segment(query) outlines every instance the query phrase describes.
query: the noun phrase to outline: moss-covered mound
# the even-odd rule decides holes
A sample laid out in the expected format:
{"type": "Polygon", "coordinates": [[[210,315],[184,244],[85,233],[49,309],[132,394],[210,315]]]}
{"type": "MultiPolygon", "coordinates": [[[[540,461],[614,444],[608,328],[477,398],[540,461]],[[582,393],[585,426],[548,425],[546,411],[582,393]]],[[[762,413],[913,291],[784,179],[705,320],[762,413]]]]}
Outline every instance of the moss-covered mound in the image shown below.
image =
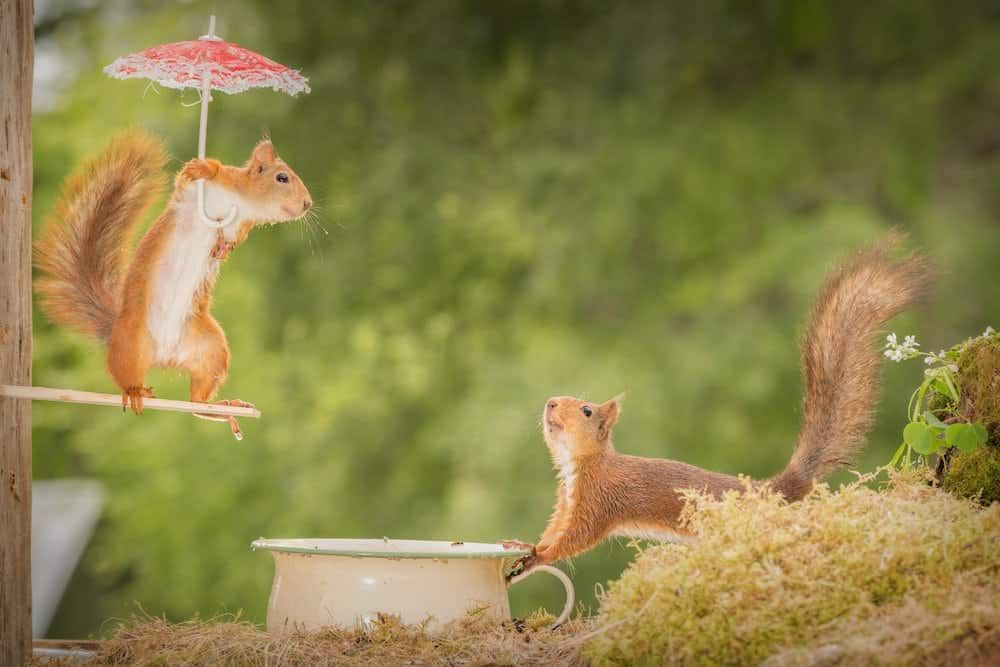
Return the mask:
{"type": "Polygon", "coordinates": [[[977,498],[985,504],[1000,501],[1000,447],[988,445],[969,452],[956,452],[953,456],[943,480],[943,488],[964,498],[977,498]]]}
{"type": "Polygon", "coordinates": [[[962,398],[959,412],[971,421],[977,421],[985,424],[990,434],[990,444],[1000,445],[1000,331],[987,336],[984,335],[969,342],[960,354],[958,362],[958,377],[961,384],[961,392],[962,398]]]}
{"type": "Polygon", "coordinates": [[[961,401],[956,412],[961,419],[984,424],[989,435],[986,447],[970,452],[955,451],[950,454],[947,469],[942,480],[943,487],[963,497],[978,498],[985,503],[1000,501],[1000,333],[979,337],[966,344],[958,359],[958,378],[961,388],[961,401]]]}
{"type": "Polygon", "coordinates": [[[667,545],[647,549],[603,598],[597,625],[607,628],[588,643],[584,653],[597,664],[792,664],[986,664],[1000,658],[1000,504],[985,508],[934,488],[913,477],[896,477],[885,490],[875,491],[858,482],[834,494],[823,485],[802,502],[790,504],[760,492],[717,500],[699,497],[689,519],[700,538],[693,546],[667,545]]]}

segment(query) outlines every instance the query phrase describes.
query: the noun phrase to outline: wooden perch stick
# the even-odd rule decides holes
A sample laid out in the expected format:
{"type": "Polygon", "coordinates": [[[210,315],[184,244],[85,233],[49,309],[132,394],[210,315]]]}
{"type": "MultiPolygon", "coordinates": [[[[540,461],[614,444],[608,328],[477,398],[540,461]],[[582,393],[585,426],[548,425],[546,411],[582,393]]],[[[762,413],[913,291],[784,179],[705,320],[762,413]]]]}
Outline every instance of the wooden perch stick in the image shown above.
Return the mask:
{"type": "MultiPolygon", "coordinates": [[[[31,386],[0,385],[0,395],[13,398],[111,406],[121,408],[121,395],[31,386]]],[[[262,414],[255,408],[229,406],[216,404],[153,398],[145,398],[143,402],[144,408],[169,411],[207,414],[221,416],[248,417],[259,418],[262,414]]]]}

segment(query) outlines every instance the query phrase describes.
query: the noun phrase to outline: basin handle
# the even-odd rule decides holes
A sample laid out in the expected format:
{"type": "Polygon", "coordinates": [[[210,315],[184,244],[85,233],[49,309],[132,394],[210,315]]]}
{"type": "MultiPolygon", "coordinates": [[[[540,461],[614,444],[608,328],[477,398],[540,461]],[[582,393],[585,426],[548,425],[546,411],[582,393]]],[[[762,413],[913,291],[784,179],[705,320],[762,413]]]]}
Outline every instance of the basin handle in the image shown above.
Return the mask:
{"type": "Polygon", "coordinates": [[[529,569],[510,578],[510,585],[513,585],[538,572],[545,572],[559,579],[565,589],[566,599],[564,607],[561,613],[551,628],[554,629],[563,624],[569,617],[572,612],[575,602],[575,589],[570,579],[561,569],[547,565],[537,565],[529,569]]]}

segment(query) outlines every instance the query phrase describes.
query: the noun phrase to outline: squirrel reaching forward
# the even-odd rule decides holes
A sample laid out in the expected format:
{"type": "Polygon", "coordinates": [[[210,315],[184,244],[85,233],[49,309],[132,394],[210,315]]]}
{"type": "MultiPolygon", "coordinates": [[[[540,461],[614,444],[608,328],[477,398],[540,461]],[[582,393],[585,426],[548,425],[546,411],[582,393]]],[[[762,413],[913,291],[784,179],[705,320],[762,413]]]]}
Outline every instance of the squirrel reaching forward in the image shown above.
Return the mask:
{"type": "MultiPolygon", "coordinates": [[[[152,397],[152,388],[145,385],[148,370],[154,366],[181,369],[190,375],[190,400],[209,403],[226,379],[231,356],[223,330],[210,313],[211,297],[221,262],[258,224],[290,221],[302,217],[312,206],[310,194],[298,176],[276,154],[270,141],[259,142],[245,166],[226,166],[213,159],[188,161],[175,178],[174,190],[161,214],[140,241],[129,262],[129,244],[136,225],[163,190],[166,152],[159,139],[133,130],[114,137],[108,147],[67,181],[53,216],[36,245],[36,266],[43,275],[38,284],[42,306],[51,319],[108,344],[107,369],[121,389],[123,411],[128,406],[141,414],[144,397],[152,397]],[[198,212],[195,180],[205,179],[205,208],[208,215],[221,217],[237,205],[238,218],[219,230],[203,223],[198,212]]],[[[235,437],[242,437],[236,418],[199,416],[229,423],[235,437]]],[[[223,404],[250,406],[234,399],[223,404]]]]}
{"type": "MultiPolygon", "coordinates": [[[[805,390],[802,426],[792,458],[783,472],[765,482],[791,502],[802,498],[811,490],[813,482],[850,463],[861,447],[872,423],[877,386],[879,356],[873,347],[874,339],[885,322],[909,305],[925,289],[929,269],[923,257],[913,253],[897,261],[889,255],[901,239],[894,234],[827,278],[814,308],[801,351],[805,390]]],[[[532,551],[518,562],[525,569],[571,557],[591,548],[610,535],[662,541],[680,541],[690,536],[679,522],[684,500],[679,491],[693,488],[718,496],[728,490],[741,491],[746,488],[739,478],[671,460],[619,454],[612,445],[612,430],[622,409],[619,397],[596,404],[567,396],[548,399],[543,416],[544,439],[559,477],[556,506],[549,522],[536,546],[509,539],[503,545],[532,551]]]]}

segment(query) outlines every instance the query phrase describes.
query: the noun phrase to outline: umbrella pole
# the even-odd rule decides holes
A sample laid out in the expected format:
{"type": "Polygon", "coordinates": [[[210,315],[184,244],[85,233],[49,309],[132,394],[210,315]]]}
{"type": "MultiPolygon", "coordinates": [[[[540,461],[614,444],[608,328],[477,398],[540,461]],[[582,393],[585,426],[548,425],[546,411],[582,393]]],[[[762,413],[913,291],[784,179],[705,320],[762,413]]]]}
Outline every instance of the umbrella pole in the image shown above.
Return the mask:
{"type": "MultiPolygon", "coordinates": [[[[206,155],[206,146],[207,126],[208,106],[211,94],[210,87],[210,75],[208,77],[207,66],[203,66],[202,71],[201,103],[200,114],[199,142],[198,143],[198,159],[204,159],[206,155]]],[[[211,39],[215,37],[215,27],[216,19],[215,15],[210,15],[209,31],[207,36],[211,39]]]]}
{"type": "Polygon", "coordinates": [[[206,72],[203,72],[202,78],[200,118],[199,136],[198,145],[198,159],[205,159],[206,153],[207,119],[208,113],[208,106],[210,99],[210,81],[206,72]]]}
{"type": "MultiPolygon", "coordinates": [[[[198,150],[198,159],[205,160],[206,152],[208,105],[211,99],[211,81],[207,66],[203,66],[202,75],[200,118],[198,150]]],[[[196,183],[198,213],[203,223],[213,228],[222,228],[235,221],[237,214],[237,208],[234,204],[227,216],[219,220],[215,220],[208,215],[205,206],[205,179],[199,179],[196,183]]],[[[215,27],[216,19],[215,15],[210,15],[209,31],[207,36],[210,40],[215,38],[215,27]]]]}

